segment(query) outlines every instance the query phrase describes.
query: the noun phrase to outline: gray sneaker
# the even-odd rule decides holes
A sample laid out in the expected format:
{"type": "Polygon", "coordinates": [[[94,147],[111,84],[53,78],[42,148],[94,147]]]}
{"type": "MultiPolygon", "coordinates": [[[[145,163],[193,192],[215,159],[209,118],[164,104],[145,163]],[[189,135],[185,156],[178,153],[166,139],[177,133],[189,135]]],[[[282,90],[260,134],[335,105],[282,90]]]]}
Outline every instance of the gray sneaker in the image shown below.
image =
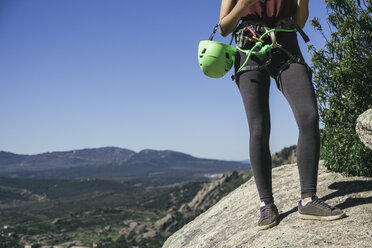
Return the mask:
{"type": "Polygon", "coordinates": [[[277,208],[274,203],[270,203],[266,201],[263,201],[260,206],[260,214],[261,212],[260,218],[258,224],[259,229],[264,230],[272,227],[277,225],[278,224],[279,214],[277,208]]]}
{"type": "Polygon", "coordinates": [[[306,203],[304,207],[303,205],[302,207],[301,200],[299,201],[298,208],[299,216],[301,219],[312,220],[325,220],[327,221],[340,219],[346,216],[345,212],[335,207],[331,206],[330,206],[316,196],[312,196],[312,197],[311,201],[306,203]]]}

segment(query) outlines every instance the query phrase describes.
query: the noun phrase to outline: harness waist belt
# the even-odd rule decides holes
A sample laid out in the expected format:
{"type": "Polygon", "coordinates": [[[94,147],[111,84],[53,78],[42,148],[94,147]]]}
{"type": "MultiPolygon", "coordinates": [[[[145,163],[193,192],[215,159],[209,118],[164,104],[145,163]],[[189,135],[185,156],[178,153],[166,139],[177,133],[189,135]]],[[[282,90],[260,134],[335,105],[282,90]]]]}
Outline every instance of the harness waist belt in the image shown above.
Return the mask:
{"type": "MultiPolygon", "coordinates": [[[[305,34],[305,32],[301,29],[293,18],[287,18],[277,22],[273,28],[278,29],[296,29],[299,33],[305,42],[306,43],[310,41],[309,37],[305,34]]],[[[255,32],[263,33],[268,29],[272,29],[266,23],[262,21],[252,20],[247,20],[238,25],[239,26],[235,30],[240,30],[248,26],[249,26],[253,27],[255,32]]]]}

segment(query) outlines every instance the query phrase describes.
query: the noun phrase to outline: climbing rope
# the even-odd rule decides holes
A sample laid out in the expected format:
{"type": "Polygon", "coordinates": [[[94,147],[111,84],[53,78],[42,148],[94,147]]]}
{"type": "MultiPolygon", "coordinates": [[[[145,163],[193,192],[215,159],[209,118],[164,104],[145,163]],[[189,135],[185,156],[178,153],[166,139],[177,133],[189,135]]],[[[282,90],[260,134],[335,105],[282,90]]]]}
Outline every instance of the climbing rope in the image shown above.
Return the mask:
{"type": "Polygon", "coordinates": [[[257,41],[256,42],[254,46],[250,49],[249,50],[245,50],[236,45],[236,48],[240,51],[246,54],[247,57],[245,61],[241,67],[239,68],[237,72],[244,68],[248,61],[251,55],[262,55],[268,52],[275,47],[275,44],[270,44],[264,45],[264,43],[263,38],[270,33],[279,31],[282,32],[297,32],[297,30],[295,29],[283,29],[275,28],[273,29],[268,30],[263,34],[259,37],[253,36],[252,38],[257,41]],[[253,51],[257,48],[262,48],[258,51],[253,51]]]}

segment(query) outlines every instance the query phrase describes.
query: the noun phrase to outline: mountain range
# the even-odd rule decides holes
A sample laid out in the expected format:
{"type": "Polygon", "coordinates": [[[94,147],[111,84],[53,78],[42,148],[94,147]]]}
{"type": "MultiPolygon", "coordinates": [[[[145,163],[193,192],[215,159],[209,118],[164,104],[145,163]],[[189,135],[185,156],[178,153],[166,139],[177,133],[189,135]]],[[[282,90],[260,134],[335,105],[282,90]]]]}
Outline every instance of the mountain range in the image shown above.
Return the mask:
{"type": "Polygon", "coordinates": [[[193,181],[209,180],[213,178],[220,177],[224,174],[233,171],[245,171],[250,170],[249,164],[241,162],[198,158],[184,153],[168,150],[160,151],[148,149],[143,150],[137,153],[131,150],[115,147],[98,148],[56,152],[51,152],[33,155],[21,155],[3,151],[0,151],[0,176],[4,177],[25,178],[43,178],[74,179],[89,178],[112,179],[118,179],[132,182],[133,184],[146,185],[165,185],[193,181]]]}

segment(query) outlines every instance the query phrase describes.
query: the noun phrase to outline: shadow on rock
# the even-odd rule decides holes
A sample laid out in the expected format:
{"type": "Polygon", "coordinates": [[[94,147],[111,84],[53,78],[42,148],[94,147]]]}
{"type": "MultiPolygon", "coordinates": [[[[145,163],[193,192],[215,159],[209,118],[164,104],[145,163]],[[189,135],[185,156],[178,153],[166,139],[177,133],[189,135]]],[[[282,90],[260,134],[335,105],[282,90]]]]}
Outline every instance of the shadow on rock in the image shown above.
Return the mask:
{"type": "MultiPolygon", "coordinates": [[[[372,181],[367,181],[355,180],[357,181],[352,181],[336,182],[330,185],[328,189],[335,189],[338,190],[325,196],[320,199],[326,201],[336,197],[340,197],[356,193],[372,191],[372,181]]],[[[345,209],[353,207],[360,205],[368,204],[372,203],[372,197],[360,198],[362,197],[348,197],[344,202],[334,206],[341,209],[345,209]]],[[[282,220],[288,216],[298,211],[297,206],[289,210],[280,214],[280,220],[282,220]]]]}
{"type": "Polygon", "coordinates": [[[279,218],[280,222],[282,220],[291,214],[297,212],[298,208],[297,205],[295,208],[294,206],[291,210],[281,213],[279,218]]]}
{"type": "MultiPolygon", "coordinates": [[[[357,181],[352,181],[336,182],[330,185],[329,187],[330,189],[334,189],[338,190],[334,192],[327,195],[321,198],[325,201],[336,197],[340,197],[356,193],[371,191],[372,191],[372,179],[371,181],[367,181],[355,180],[357,181]]],[[[353,198],[354,197],[350,196],[344,202],[337,205],[335,206],[341,209],[344,209],[357,206],[360,205],[372,203],[372,197],[368,197],[364,198],[357,197],[353,198]]]]}

